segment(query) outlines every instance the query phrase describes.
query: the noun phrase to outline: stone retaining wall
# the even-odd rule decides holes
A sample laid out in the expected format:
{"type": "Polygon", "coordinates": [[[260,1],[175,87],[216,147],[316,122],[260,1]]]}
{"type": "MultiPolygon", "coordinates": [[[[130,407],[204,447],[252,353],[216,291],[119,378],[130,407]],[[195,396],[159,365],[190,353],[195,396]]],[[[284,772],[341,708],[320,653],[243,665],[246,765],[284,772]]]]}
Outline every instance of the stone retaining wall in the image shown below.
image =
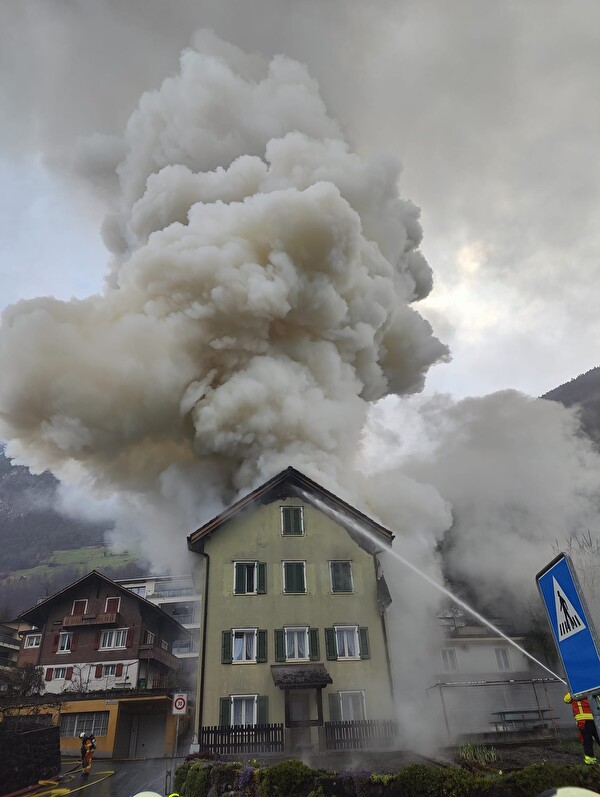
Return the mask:
{"type": "Polygon", "coordinates": [[[7,727],[7,723],[0,723],[0,759],[1,763],[0,795],[5,795],[35,784],[41,779],[49,778],[60,772],[60,732],[58,726],[36,727],[29,729],[7,727]]]}

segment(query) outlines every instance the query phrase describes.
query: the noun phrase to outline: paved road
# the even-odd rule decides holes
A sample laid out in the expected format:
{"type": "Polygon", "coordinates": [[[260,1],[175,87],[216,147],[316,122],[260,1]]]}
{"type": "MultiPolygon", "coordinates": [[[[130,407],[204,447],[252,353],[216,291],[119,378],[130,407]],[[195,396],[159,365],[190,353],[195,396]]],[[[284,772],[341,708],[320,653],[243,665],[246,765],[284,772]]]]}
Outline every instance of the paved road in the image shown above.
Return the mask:
{"type": "Polygon", "coordinates": [[[77,762],[65,760],[62,771],[63,777],[58,785],[41,787],[32,797],[66,797],[72,793],[82,797],[131,797],[141,791],[152,791],[162,795],[167,795],[173,790],[172,785],[175,769],[184,758],[178,759],[157,759],[126,761],[113,761],[105,759],[94,759],[91,775],[84,777],[79,769],[72,771],[77,762]]]}

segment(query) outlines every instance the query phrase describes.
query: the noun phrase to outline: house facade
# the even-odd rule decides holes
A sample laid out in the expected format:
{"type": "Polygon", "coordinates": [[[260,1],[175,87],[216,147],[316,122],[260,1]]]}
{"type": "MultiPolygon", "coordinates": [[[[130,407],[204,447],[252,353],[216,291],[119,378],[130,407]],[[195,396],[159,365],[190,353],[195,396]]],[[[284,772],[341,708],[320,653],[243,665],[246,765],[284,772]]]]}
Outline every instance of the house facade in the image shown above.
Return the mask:
{"type": "Polygon", "coordinates": [[[210,729],[281,727],[280,748],[288,752],[323,747],[334,725],[352,725],[359,735],[378,723],[394,722],[394,701],[389,662],[385,610],[391,601],[376,553],[391,544],[394,535],[294,469],[289,467],[188,537],[189,549],[198,554],[196,580],[203,585],[202,646],[196,722],[200,741],[208,742],[210,729]]]}
{"type": "Polygon", "coordinates": [[[453,611],[439,618],[445,637],[440,649],[437,671],[428,693],[428,708],[439,716],[439,728],[445,728],[448,740],[484,734],[500,734],[505,737],[519,733],[559,733],[564,728],[572,729],[572,713],[569,706],[563,703],[564,684],[530,659],[522,650],[526,642],[524,637],[515,634],[513,625],[503,618],[491,618],[492,624],[506,636],[495,635],[490,629],[459,612],[453,611]]]}
{"type": "Polygon", "coordinates": [[[46,693],[60,696],[56,718],[61,728],[61,749],[65,752],[77,751],[80,731],[93,732],[97,738],[99,754],[140,757],[169,754],[172,744],[171,699],[167,696],[179,686],[180,661],[172,654],[172,643],[189,633],[175,620],[161,609],[97,572],[94,571],[21,614],[19,619],[32,625],[32,630],[24,632],[17,665],[31,664],[42,668],[46,693]]]}

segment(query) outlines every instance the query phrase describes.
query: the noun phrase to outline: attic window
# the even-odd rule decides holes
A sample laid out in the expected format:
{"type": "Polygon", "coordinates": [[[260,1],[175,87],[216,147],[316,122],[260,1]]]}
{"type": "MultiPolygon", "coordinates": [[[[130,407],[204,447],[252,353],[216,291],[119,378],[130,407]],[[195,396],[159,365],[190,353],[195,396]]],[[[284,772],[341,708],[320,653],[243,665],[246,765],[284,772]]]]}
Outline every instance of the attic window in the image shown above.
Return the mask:
{"type": "Polygon", "coordinates": [[[283,536],[300,536],[304,534],[303,511],[303,507],[299,506],[291,506],[289,507],[281,507],[281,532],[283,536]]]}

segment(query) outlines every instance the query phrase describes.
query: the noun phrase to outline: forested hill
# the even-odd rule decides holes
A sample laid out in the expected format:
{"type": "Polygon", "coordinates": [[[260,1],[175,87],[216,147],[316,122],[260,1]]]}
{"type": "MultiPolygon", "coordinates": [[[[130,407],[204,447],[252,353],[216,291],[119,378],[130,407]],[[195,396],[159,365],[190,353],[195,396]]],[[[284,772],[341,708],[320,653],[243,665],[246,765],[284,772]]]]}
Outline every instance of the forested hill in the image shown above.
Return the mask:
{"type": "Polygon", "coordinates": [[[542,398],[559,402],[567,407],[579,404],[584,430],[600,446],[600,367],[596,367],[543,395],[542,398]]]}
{"type": "Polygon", "coordinates": [[[88,523],[70,518],[53,509],[53,499],[57,486],[57,480],[49,473],[33,476],[26,467],[13,466],[0,446],[0,546],[2,553],[0,560],[0,577],[19,569],[31,567],[42,562],[56,549],[69,549],[84,546],[102,544],[108,526],[88,523]]]}

